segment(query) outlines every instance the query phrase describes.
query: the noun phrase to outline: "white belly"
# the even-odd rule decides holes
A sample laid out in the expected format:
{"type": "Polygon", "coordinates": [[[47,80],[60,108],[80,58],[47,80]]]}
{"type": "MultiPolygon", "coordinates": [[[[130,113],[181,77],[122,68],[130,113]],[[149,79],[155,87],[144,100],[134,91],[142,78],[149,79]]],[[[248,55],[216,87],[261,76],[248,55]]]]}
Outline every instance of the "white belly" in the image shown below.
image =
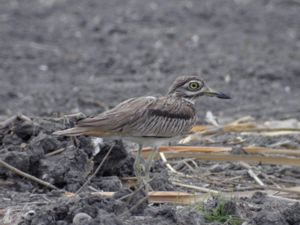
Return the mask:
{"type": "Polygon", "coordinates": [[[121,137],[125,140],[139,144],[140,144],[145,147],[158,147],[163,145],[167,145],[172,141],[177,141],[180,137],[163,138],[147,137],[121,137]]]}

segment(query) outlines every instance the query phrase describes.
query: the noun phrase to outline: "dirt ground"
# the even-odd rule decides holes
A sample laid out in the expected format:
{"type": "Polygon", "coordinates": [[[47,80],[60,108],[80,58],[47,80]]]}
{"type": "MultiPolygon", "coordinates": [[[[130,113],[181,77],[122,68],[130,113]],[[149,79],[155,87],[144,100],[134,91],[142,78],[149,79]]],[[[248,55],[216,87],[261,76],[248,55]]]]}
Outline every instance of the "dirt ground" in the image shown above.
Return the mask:
{"type": "MultiPolygon", "coordinates": [[[[212,88],[232,95],[232,100],[201,99],[197,105],[199,122],[203,124],[206,111],[211,111],[222,121],[230,121],[249,114],[261,121],[273,119],[300,119],[300,4],[298,0],[193,0],[187,1],[105,0],[1,0],[0,8],[0,121],[12,116],[23,114],[31,118],[17,117],[0,129],[0,157],[17,168],[49,182],[61,189],[73,192],[79,188],[93,169],[91,160],[95,148],[90,138],[80,137],[77,143],[68,138],[52,136],[52,132],[72,125],[73,121],[64,121],[57,115],[81,112],[87,115],[99,113],[130,97],[145,95],[163,95],[176,76],[190,74],[200,74],[212,88]],[[52,156],[46,155],[60,148],[65,149],[63,153],[52,156]]],[[[23,215],[23,219],[17,218],[13,224],[84,224],[73,219],[80,213],[87,213],[91,218],[83,215],[86,224],[181,224],[206,224],[202,214],[193,208],[181,208],[166,204],[145,205],[129,215],[122,215],[132,204],[118,199],[129,191],[123,185],[120,178],[133,175],[134,156],[127,151],[132,146],[118,141],[112,155],[101,171],[92,182],[92,186],[98,190],[119,192],[111,199],[91,196],[86,189],[79,198],[69,200],[59,191],[54,191],[0,168],[1,222],[10,221],[3,212],[8,208],[23,215]]],[[[253,197],[234,201],[235,209],[232,213],[247,218],[247,224],[260,225],[267,224],[300,225],[300,203],[291,204],[271,199],[257,192],[253,197]]],[[[278,178],[287,178],[294,184],[300,184],[299,169],[276,166],[261,166],[263,171],[278,178]]],[[[169,183],[165,166],[158,163],[152,173],[158,178],[152,182],[158,190],[182,190],[169,183]]],[[[245,172],[233,164],[203,163],[197,166],[204,171],[208,170],[238,174],[245,172]]],[[[280,138],[248,139],[252,144],[256,141],[264,147],[286,140],[299,150],[300,144],[299,135],[280,138]]],[[[95,166],[99,164],[113,142],[104,140],[100,153],[94,157],[95,166]]],[[[224,144],[226,140],[234,137],[222,136],[218,143],[224,144]]]]}

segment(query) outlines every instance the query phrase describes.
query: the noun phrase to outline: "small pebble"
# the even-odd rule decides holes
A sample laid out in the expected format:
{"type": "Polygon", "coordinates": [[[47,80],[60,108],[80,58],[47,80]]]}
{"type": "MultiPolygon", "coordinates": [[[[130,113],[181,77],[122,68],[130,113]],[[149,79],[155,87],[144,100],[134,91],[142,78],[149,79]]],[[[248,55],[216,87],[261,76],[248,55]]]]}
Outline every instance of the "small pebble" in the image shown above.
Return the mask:
{"type": "Polygon", "coordinates": [[[24,214],[23,217],[25,220],[31,221],[36,214],[37,213],[33,210],[30,210],[24,214]]]}
{"type": "Polygon", "coordinates": [[[78,213],[74,216],[73,220],[73,224],[76,225],[81,225],[85,224],[91,220],[92,218],[91,216],[85,213],[78,213]]]}

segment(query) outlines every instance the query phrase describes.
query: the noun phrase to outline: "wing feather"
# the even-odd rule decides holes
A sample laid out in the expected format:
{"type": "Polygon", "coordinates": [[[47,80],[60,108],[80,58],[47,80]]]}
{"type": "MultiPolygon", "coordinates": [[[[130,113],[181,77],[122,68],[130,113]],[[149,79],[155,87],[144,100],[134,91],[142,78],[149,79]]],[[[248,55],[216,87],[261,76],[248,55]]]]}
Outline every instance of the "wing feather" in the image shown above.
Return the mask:
{"type": "MultiPolygon", "coordinates": [[[[77,133],[80,135],[84,134],[94,136],[98,136],[98,134],[105,134],[113,136],[134,136],[138,137],[143,136],[148,136],[171,137],[180,135],[190,130],[195,121],[195,109],[191,103],[182,99],[178,99],[169,96],[159,97],[161,98],[147,97],[133,98],[121,103],[112,109],[105,112],[94,117],[84,119],[79,121],[77,125],[72,130],[72,135],[76,135],[76,130],[81,131],[77,133]]],[[[68,132],[60,132],[65,135],[68,135],[68,132]]]]}
{"type": "Polygon", "coordinates": [[[85,127],[96,128],[103,131],[110,132],[115,132],[119,133],[126,132],[124,129],[128,123],[134,122],[135,118],[140,115],[152,104],[157,100],[155,98],[145,97],[138,98],[133,98],[123,102],[118,105],[112,109],[105,112],[94,117],[84,119],[78,122],[77,127],[85,127]]]}

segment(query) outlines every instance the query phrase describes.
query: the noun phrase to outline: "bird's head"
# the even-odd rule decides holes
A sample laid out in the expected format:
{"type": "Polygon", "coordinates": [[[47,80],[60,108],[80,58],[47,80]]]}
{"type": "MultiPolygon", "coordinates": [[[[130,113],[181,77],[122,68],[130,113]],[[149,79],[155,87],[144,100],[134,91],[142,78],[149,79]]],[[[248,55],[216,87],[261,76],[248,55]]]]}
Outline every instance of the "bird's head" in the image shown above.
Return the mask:
{"type": "Polygon", "coordinates": [[[200,96],[204,96],[215,97],[223,99],[230,99],[230,96],[227,95],[221,92],[216,91],[208,87],[204,81],[200,78],[197,76],[183,76],[177,78],[172,85],[169,90],[168,95],[176,95],[177,97],[181,97],[190,100],[194,100],[200,96]]]}

